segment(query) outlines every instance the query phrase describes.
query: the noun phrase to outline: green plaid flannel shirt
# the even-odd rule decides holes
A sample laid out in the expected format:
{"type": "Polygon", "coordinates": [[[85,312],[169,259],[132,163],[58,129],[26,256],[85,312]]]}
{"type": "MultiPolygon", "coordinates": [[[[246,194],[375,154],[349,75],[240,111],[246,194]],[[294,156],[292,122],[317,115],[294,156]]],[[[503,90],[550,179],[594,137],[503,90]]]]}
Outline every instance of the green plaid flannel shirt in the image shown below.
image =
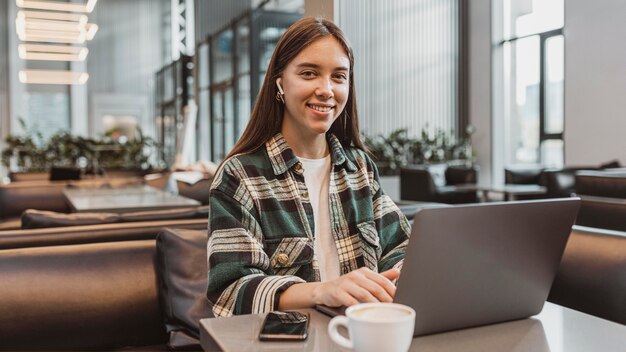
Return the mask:
{"type": "MultiPolygon", "coordinates": [[[[318,264],[313,248],[314,228],[313,212],[304,180],[302,165],[279,132],[256,152],[236,155],[225,161],[216,175],[210,191],[208,258],[208,284],[207,295],[216,317],[267,312],[277,309],[280,294],[292,284],[320,280],[318,264]]],[[[364,266],[378,272],[401,266],[410,232],[410,226],[406,218],[380,187],[378,172],[373,162],[363,151],[356,148],[345,149],[333,134],[327,136],[331,154],[332,168],[329,189],[329,204],[332,233],[338,252],[341,275],[364,266]]]]}

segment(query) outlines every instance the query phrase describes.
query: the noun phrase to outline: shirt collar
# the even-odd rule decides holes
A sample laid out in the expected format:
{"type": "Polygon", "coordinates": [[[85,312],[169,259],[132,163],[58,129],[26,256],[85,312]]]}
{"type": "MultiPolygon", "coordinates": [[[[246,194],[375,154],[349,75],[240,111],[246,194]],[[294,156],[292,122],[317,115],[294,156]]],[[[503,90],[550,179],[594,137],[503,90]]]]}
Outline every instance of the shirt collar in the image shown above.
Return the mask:
{"type": "MultiPolygon", "coordinates": [[[[288,145],[281,133],[278,133],[266,142],[265,146],[272,165],[273,170],[275,175],[279,175],[284,173],[289,169],[294,168],[295,173],[302,174],[302,166],[292,149],[288,145]]],[[[329,146],[331,161],[334,166],[339,166],[344,165],[350,171],[356,171],[357,169],[353,162],[348,158],[344,149],[337,137],[330,133],[326,135],[329,146]]]]}

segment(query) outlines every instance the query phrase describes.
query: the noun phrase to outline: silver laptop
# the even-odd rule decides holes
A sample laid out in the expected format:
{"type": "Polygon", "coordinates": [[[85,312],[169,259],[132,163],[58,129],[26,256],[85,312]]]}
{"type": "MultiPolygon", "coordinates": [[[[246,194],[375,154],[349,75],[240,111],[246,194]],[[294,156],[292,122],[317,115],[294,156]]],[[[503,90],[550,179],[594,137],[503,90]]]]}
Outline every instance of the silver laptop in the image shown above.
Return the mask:
{"type": "Polygon", "coordinates": [[[546,300],[580,205],[580,198],[568,198],[530,201],[487,203],[424,209],[416,214],[401,276],[398,280],[394,302],[410,306],[416,310],[415,336],[447,331],[525,318],[540,313],[546,300]]]}

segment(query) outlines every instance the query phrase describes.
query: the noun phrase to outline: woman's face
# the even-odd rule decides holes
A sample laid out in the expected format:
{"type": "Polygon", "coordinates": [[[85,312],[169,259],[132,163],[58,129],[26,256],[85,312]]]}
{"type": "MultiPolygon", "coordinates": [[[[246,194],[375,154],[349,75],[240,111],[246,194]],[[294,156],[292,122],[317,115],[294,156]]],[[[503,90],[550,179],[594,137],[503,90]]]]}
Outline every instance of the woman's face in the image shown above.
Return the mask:
{"type": "Polygon", "coordinates": [[[286,67],[279,81],[284,90],[285,108],[283,119],[283,132],[292,133],[304,137],[326,133],[344,108],[349,94],[349,78],[350,62],[346,52],[335,38],[330,35],[314,42],[302,50],[286,67]]]}

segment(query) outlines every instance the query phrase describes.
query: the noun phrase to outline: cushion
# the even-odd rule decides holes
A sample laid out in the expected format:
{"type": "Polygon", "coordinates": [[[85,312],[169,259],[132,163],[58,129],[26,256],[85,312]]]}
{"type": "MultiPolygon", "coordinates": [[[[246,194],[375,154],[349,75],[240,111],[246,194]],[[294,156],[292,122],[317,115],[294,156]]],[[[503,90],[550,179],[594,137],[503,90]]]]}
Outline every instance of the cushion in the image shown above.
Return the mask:
{"type": "Polygon", "coordinates": [[[112,223],[150,221],[201,218],[208,218],[208,206],[200,207],[159,210],[137,212],[119,213],[73,213],[69,214],[31,209],[27,209],[21,215],[22,229],[46,228],[55,227],[90,225],[112,223]]]}
{"type": "Polygon", "coordinates": [[[21,219],[22,223],[21,228],[24,229],[47,228],[56,227],[75,226],[99,224],[115,223],[120,221],[120,214],[110,213],[73,213],[69,214],[56,212],[31,209],[27,209],[22,214],[21,219]]]}
{"type": "Polygon", "coordinates": [[[160,289],[160,300],[169,339],[168,345],[172,350],[200,349],[199,340],[199,319],[213,317],[209,301],[206,297],[207,277],[207,259],[206,248],[208,237],[207,230],[169,229],[164,229],[157,237],[157,266],[160,289]]]}
{"type": "Polygon", "coordinates": [[[433,164],[427,166],[427,170],[428,170],[433,180],[434,184],[438,187],[442,187],[446,185],[445,170],[446,172],[447,165],[445,164],[433,164]]]}

